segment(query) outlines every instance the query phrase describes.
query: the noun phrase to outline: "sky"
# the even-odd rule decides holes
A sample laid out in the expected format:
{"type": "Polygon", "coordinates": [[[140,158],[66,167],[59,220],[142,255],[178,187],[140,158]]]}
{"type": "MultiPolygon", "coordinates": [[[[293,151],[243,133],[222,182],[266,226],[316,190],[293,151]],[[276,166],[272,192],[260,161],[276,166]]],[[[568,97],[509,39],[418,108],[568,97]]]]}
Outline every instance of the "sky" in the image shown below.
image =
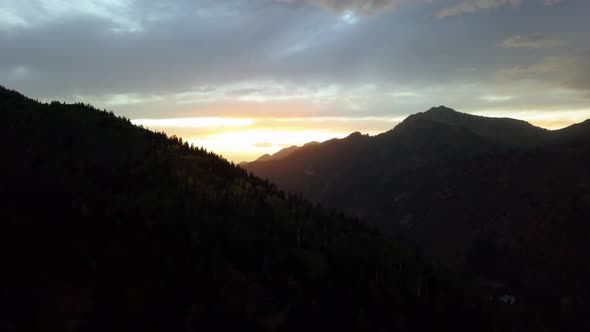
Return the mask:
{"type": "Polygon", "coordinates": [[[560,128],[590,117],[590,1],[584,0],[167,0],[0,0],[0,84],[42,101],[84,102],[112,111],[146,127],[179,136],[198,146],[204,146],[238,163],[288,146],[346,136],[353,131],[376,134],[390,129],[409,115],[441,104],[465,113],[522,119],[546,128],[560,128]]]}

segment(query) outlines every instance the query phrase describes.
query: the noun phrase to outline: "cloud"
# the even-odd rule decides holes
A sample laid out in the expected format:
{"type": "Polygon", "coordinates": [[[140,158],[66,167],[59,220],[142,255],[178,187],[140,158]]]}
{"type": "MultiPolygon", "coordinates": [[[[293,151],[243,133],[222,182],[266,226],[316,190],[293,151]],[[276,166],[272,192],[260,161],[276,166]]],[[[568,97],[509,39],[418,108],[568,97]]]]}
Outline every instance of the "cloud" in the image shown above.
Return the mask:
{"type": "Polygon", "coordinates": [[[0,8],[0,31],[2,26],[24,27],[41,26],[61,21],[79,17],[92,17],[106,20],[110,22],[112,31],[117,32],[135,32],[142,29],[138,21],[130,17],[130,12],[132,5],[132,0],[79,0],[75,1],[63,0],[39,0],[31,3],[19,0],[3,0],[0,4],[7,9],[0,8]]]}
{"type": "Polygon", "coordinates": [[[444,9],[436,14],[437,17],[441,19],[479,11],[483,10],[492,9],[508,5],[512,6],[514,8],[518,8],[522,4],[522,0],[465,0],[454,6],[444,9]]]}
{"type": "Polygon", "coordinates": [[[114,94],[110,96],[106,102],[106,106],[113,106],[134,105],[148,103],[152,103],[159,102],[163,100],[163,98],[159,96],[142,96],[135,94],[114,94]]]}
{"type": "Polygon", "coordinates": [[[547,6],[552,6],[557,4],[563,1],[561,0],[545,0],[544,3],[547,6]]]}
{"type": "Polygon", "coordinates": [[[218,128],[237,127],[246,127],[250,126],[255,122],[250,119],[238,118],[208,117],[202,117],[198,118],[178,118],[156,119],[135,119],[131,122],[138,125],[143,125],[152,128],[166,127],[171,128],[205,128],[214,127],[218,128]]]}
{"type": "Polygon", "coordinates": [[[310,4],[322,7],[339,14],[347,12],[352,12],[364,15],[373,15],[380,12],[390,10],[398,4],[402,2],[402,0],[278,0],[276,1],[287,3],[297,3],[303,1],[310,4]]]}
{"type": "Polygon", "coordinates": [[[21,27],[26,27],[29,25],[27,21],[25,21],[22,17],[18,16],[11,12],[7,10],[0,8],[0,31],[4,30],[8,30],[12,28],[21,27]]]}
{"type": "Polygon", "coordinates": [[[269,148],[274,146],[274,144],[270,142],[256,142],[255,145],[255,147],[260,148],[269,148]]]}
{"type": "Polygon", "coordinates": [[[496,73],[496,78],[504,82],[511,81],[526,80],[540,82],[547,82],[555,88],[563,88],[580,93],[590,93],[590,62],[587,53],[574,56],[573,55],[551,56],[545,57],[527,66],[517,66],[501,70],[496,73]]]}
{"type": "MultiPolygon", "coordinates": [[[[515,9],[519,9],[525,0],[463,0],[463,1],[455,5],[442,10],[435,15],[440,19],[476,12],[484,10],[495,9],[500,7],[509,6],[515,9]]],[[[564,1],[561,0],[537,0],[535,1],[540,2],[545,6],[554,6],[564,1]]]]}
{"type": "MultiPolygon", "coordinates": [[[[432,17],[441,10],[469,1],[476,10],[484,10],[481,1],[451,0],[281,0],[143,0],[34,0],[0,0],[0,61],[0,82],[35,98],[87,102],[132,118],[163,118],[269,116],[283,117],[336,116],[395,116],[421,111],[433,105],[445,104],[470,111],[482,106],[493,108],[512,107],[534,111],[556,108],[579,109],[578,94],[548,97],[558,88],[589,86],[587,70],[575,69],[576,64],[546,63],[530,69],[538,59],[557,54],[576,56],[587,49],[587,34],[590,24],[584,15],[590,8],[587,1],[567,1],[521,0],[521,12],[508,13],[516,2],[494,0],[484,18],[476,20],[440,20],[432,17]],[[501,68],[514,68],[513,73],[521,75],[512,81],[494,81],[491,76],[501,68]],[[541,35],[569,42],[566,48],[543,48],[541,35]],[[559,71],[549,72],[551,67],[566,67],[567,78],[559,71]],[[358,24],[345,24],[346,15],[358,20],[358,24]],[[508,51],[501,47],[505,38],[519,35],[525,36],[505,41],[508,51]],[[12,27],[5,34],[1,24],[12,27]],[[515,96],[503,102],[501,96],[515,96]]],[[[361,130],[374,124],[356,122],[353,129],[361,130]]],[[[321,124],[333,126],[335,121],[321,124]]]]}
{"type": "Polygon", "coordinates": [[[529,65],[521,66],[515,66],[508,68],[504,68],[496,72],[495,77],[503,81],[525,80],[538,79],[542,77],[549,77],[556,78],[557,73],[562,77],[571,75],[578,61],[576,58],[569,56],[549,56],[541,59],[529,65]]]}
{"type": "Polygon", "coordinates": [[[519,35],[508,38],[503,41],[500,45],[500,47],[505,48],[528,48],[533,49],[550,48],[558,46],[562,44],[562,41],[545,35],[537,34],[531,35],[519,35]]]}

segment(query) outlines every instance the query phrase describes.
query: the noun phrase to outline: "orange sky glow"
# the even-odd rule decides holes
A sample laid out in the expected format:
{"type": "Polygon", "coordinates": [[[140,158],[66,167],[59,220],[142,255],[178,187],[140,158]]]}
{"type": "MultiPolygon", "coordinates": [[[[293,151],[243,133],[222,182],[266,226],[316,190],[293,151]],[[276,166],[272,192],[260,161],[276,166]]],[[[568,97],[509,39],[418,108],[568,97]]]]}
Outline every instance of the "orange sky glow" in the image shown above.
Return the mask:
{"type": "MultiPolygon", "coordinates": [[[[376,135],[392,128],[404,119],[404,117],[370,117],[358,118],[336,117],[290,117],[284,118],[262,117],[253,118],[223,116],[219,117],[200,117],[157,119],[136,119],[131,122],[150,129],[181,137],[188,142],[215,152],[234,162],[251,161],[264,154],[272,154],[286,147],[294,145],[300,146],[311,141],[321,142],[334,138],[343,138],[355,131],[359,131],[365,134],[376,135]]],[[[510,110],[501,113],[496,110],[488,112],[484,110],[474,114],[487,116],[506,117],[521,119],[543,128],[556,129],[580,122],[589,117],[590,111],[569,111],[533,113],[510,110]]]]}

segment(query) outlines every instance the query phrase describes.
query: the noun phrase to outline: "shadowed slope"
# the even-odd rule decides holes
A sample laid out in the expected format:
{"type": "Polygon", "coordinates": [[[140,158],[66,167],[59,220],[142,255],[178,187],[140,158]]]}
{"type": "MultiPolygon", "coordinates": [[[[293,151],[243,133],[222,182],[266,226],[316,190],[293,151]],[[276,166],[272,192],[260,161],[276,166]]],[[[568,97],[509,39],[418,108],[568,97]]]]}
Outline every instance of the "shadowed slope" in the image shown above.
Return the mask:
{"type": "Polygon", "coordinates": [[[410,248],[388,239],[361,222],[321,208],[282,191],[207,151],[190,147],[180,139],[133,126],[129,121],[85,105],[41,104],[0,87],[0,145],[4,157],[0,167],[0,248],[3,270],[0,282],[0,328],[4,331],[170,331],[235,330],[246,331],[407,330],[429,330],[440,327],[458,330],[485,330],[478,309],[465,293],[423,260],[410,248]]]}
{"type": "Polygon", "coordinates": [[[590,279],[590,270],[584,254],[588,249],[590,210],[590,127],[588,121],[558,131],[548,131],[518,120],[489,118],[460,113],[444,107],[438,107],[409,117],[390,131],[373,137],[354,134],[347,138],[301,149],[283,160],[247,165],[256,175],[270,179],[284,189],[298,192],[315,201],[366,218],[385,231],[406,234],[417,241],[430,256],[480,279],[482,285],[496,285],[488,293],[506,292],[515,295],[525,310],[535,317],[543,317],[544,325],[560,328],[585,322],[584,308],[590,299],[590,288],[585,280],[590,279]]]}

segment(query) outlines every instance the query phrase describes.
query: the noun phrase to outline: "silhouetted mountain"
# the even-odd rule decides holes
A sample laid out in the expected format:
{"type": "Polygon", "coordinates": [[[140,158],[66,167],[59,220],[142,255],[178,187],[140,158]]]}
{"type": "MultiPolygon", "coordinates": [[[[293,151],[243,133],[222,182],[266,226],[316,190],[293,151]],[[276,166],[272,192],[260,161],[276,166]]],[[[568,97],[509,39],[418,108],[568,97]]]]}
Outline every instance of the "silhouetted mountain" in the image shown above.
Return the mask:
{"type": "Polygon", "coordinates": [[[416,121],[430,121],[447,125],[466,129],[490,141],[510,146],[528,146],[537,145],[543,142],[545,136],[549,131],[545,129],[534,126],[524,121],[507,118],[494,118],[472,115],[458,112],[444,106],[441,106],[431,109],[426,112],[412,115],[407,118],[399,127],[408,126],[412,127],[416,121]]]}
{"type": "MultiPolygon", "coordinates": [[[[275,160],[279,160],[285,158],[302,147],[296,146],[291,146],[286,148],[282,149],[274,154],[270,155],[271,154],[265,154],[255,160],[254,162],[261,162],[275,160]]],[[[314,142],[309,142],[303,145],[303,147],[307,147],[319,144],[319,142],[313,141],[314,142]]],[[[237,165],[244,167],[253,162],[242,162],[237,165]]]]}
{"type": "Polygon", "coordinates": [[[281,159],[286,157],[292,153],[299,149],[299,147],[297,146],[290,146],[292,147],[285,148],[276,153],[271,156],[266,160],[274,160],[281,159]]]}
{"type": "Polygon", "coordinates": [[[566,329],[586,321],[585,315],[590,299],[590,267],[585,256],[590,237],[590,121],[555,131],[544,130],[519,120],[490,118],[460,113],[445,107],[439,107],[409,117],[390,131],[373,137],[357,134],[299,150],[282,160],[251,164],[246,167],[259,176],[270,179],[284,189],[302,194],[312,200],[369,220],[388,232],[409,234],[431,256],[456,269],[476,277],[489,294],[505,293],[515,297],[525,318],[533,322],[540,317],[544,329],[566,329]]]}
{"type": "MultiPolygon", "coordinates": [[[[425,262],[413,248],[383,236],[362,222],[323,209],[295,195],[288,194],[211,153],[188,145],[180,139],[133,126],[128,120],[83,104],[42,104],[0,87],[0,139],[3,158],[0,164],[0,246],[2,270],[0,281],[0,330],[5,331],[267,331],[386,330],[423,331],[437,329],[460,331],[492,331],[495,326],[488,321],[498,302],[477,303],[462,281],[425,262]]],[[[306,147],[299,156],[328,147],[333,150],[365,142],[369,137],[354,135],[346,139],[306,147]]]]}
{"type": "MultiPolygon", "coordinates": [[[[299,149],[301,147],[295,145],[282,149],[274,154],[270,155],[271,154],[265,154],[256,159],[254,162],[261,162],[273,160],[277,160],[282,159],[288,156],[292,153],[299,149]]],[[[245,166],[252,162],[242,162],[238,164],[240,165],[238,166],[245,166]]],[[[309,144],[313,144],[314,142],[310,143],[306,143],[309,144]]]]}

